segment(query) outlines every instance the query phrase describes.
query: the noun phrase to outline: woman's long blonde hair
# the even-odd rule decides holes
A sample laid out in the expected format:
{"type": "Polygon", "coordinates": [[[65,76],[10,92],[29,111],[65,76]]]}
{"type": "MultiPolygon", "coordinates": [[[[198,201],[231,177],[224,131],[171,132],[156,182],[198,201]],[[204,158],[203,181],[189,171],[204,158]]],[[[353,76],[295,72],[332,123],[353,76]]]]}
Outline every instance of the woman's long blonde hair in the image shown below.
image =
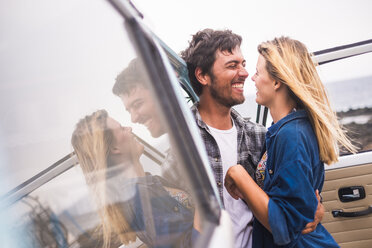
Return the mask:
{"type": "Polygon", "coordinates": [[[266,59],[266,68],[270,76],[276,81],[283,83],[288,86],[290,94],[297,104],[299,108],[303,108],[307,111],[318,141],[320,157],[321,160],[329,165],[338,161],[339,151],[338,145],[340,144],[350,151],[355,153],[355,148],[350,141],[338,121],[336,114],[332,109],[325,89],[316,70],[314,63],[305,45],[299,41],[286,37],[280,37],[270,41],[261,43],[258,47],[258,52],[266,59]]]}
{"type": "Polygon", "coordinates": [[[106,200],[106,174],[108,165],[108,161],[110,153],[110,147],[113,141],[113,135],[110,129],[107,128],[107,119],[108,115],[105,110],[100,110],[80,120],[77,124],[75,130],[72,135],[71,142],[76,154],[88,185],[92,191],[99,208],[99,213],[102,224],[104,247],[109,247],[112,237],[119,239],[121,243],[126,244],[136,240],[136,234],[131,229],[127,221],[121,211],[119,206],[115,204],[109,204],[106,200]]]}

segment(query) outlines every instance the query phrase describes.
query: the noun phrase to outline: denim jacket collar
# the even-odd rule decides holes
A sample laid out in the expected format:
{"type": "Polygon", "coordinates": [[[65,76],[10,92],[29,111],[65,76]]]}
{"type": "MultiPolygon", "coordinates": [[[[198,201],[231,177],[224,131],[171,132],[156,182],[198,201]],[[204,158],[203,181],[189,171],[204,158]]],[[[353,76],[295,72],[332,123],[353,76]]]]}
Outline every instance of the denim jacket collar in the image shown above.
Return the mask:
{"type": "Polygon", "coordinates": [[[278,122],[274,124],[270,127],[269,126],[268,131],[266,134],[266,138],[271,137],[277,134],[277,133],[283,125],[295,119],[303,118],[307,118],[307,114],[305,110],[298,110],[290,113],[286,116],[278,121],[278,122]]]}

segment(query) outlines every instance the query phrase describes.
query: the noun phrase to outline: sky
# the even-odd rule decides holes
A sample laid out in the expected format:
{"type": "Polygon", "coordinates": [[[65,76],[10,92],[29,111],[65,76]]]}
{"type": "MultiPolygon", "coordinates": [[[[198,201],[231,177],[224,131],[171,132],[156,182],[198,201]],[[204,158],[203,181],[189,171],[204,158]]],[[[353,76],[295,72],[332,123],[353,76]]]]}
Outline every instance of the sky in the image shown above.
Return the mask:
{"type": "MultiPolygon", "coordinates": [[[[244,116],[255,116],[256,112],[255,95],[256,90],[251,77],[255,74],[258,54],[257,45],[264,41],[271,40],[275,37],[286,36],[299,40],[305,44],[310,52],[316,51],[366,40],[372,39],[372,17],[371,13],[372,7],[372,1],[366,0],[311,0],[231,0],[227,1],[217,0],[190,0],[186,1],[162,0],[157,1],[147,0],[131,0],[144,16],[144,22],[171,48],[177,53],[186,48],[193,34],[205,28],[220,29],[230,29],[243,37],[241,48],[247,62],[246,67],[250,75],[245,82],[244,91],[246,98],[244,104],[234,107],[244,116]]],[[[325,84],[372,75],[371,65],[372,59],[372,53],[365,55],[324,65],[317,68],[322,80],[325,84]]]]}
{"type": "MultiPolygon", "coordinates": [[[[248,72],[253,75],[255,71],[257,56],[256,48],[259,43],[282,35],[297,39],[305,43],[311,52],[369,39],[372,39],[372,17],[371,13],[372,7],[372,2],[368,0],[311,0],[232,0],[228,1],[214,0],[191,0],[185,1],[163,0],[156,1],[150,0],[134,0],[132,1],[145,16],[144,20],[147,25],[176,52],[183,50],[191,39],[191,35],[204,28],[223,29],[230,29],[243,37],[242,51],[247,61],[248,72]]],[[[338,75],[339,68],[330,68],[331,72],[327,72],[328,81],[335,81],[351,75],[338,75]]],[[[358,69],[356,73],[367,73],[368,67],[358,69]]]]}

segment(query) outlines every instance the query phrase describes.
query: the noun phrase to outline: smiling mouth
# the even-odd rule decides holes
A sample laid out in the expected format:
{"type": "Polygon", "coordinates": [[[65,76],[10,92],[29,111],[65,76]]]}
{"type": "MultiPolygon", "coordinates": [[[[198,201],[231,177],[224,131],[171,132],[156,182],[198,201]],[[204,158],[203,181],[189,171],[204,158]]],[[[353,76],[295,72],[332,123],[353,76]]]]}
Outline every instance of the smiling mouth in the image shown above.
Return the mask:
{"type": "Polygon", "coordinates": [[[244,88],[243,90],[244,84],[245,83],[233,83],[232,86],[232,88],[239,91],[239,92],[243,92],[244,88]]]}
{"type": "Polygon", "coordinates": [[[236,83],[231,86],[234,88],[241,88],[241,90],[244,86],[244,84],[242,83],[236,83]]]}

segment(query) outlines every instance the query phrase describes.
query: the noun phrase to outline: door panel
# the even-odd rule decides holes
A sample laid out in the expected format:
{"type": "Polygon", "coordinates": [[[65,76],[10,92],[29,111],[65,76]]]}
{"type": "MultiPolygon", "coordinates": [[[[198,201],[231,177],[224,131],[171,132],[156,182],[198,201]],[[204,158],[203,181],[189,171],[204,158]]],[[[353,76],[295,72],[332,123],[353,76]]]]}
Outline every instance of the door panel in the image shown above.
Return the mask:
{"type": "Polygon", "coordinates": [[[317,69],[327,91],[333,109],[337,114],[341,125],[352,143],[356,148],[356,154],[350,155],[349,151],[341,147],[339,162],[330,166],[325,165],[325,180],[322,192],[323,201],[326,211],[322,223],[342,248],[361,248],[372,247],[372,214],[370,210],[372,203],[372,126],[372,110],[371,91],[372,73],[368,68],[372,61],[372,39],[360,42],[314,52],[314,59],[320,65],[317,69]],[[342,193],[338,191],[345,189],[342,193]],[[364,188],[356,188],[355,186],[364,188]]]}
{"type": "Polygon", "coordinates": [[[327,170],[322,194],[324,206],[326,210],[322,223],[325,227],[332,235],[339,245],[344,248],[354,247],[372,247],[372,214],[356,217],[333,217],[332,212],[334,210],[342,210],[345,212],[356,212],[365,210],[372,205],[372,163],[368,163],[363,165],[351,166],[337,169],[327,170]],[[349,187],[352,186],[362,186],[365,190],[365,197],[366,198],[348,202],[341,202],[338,192],[340,188],[349,187]]]}

